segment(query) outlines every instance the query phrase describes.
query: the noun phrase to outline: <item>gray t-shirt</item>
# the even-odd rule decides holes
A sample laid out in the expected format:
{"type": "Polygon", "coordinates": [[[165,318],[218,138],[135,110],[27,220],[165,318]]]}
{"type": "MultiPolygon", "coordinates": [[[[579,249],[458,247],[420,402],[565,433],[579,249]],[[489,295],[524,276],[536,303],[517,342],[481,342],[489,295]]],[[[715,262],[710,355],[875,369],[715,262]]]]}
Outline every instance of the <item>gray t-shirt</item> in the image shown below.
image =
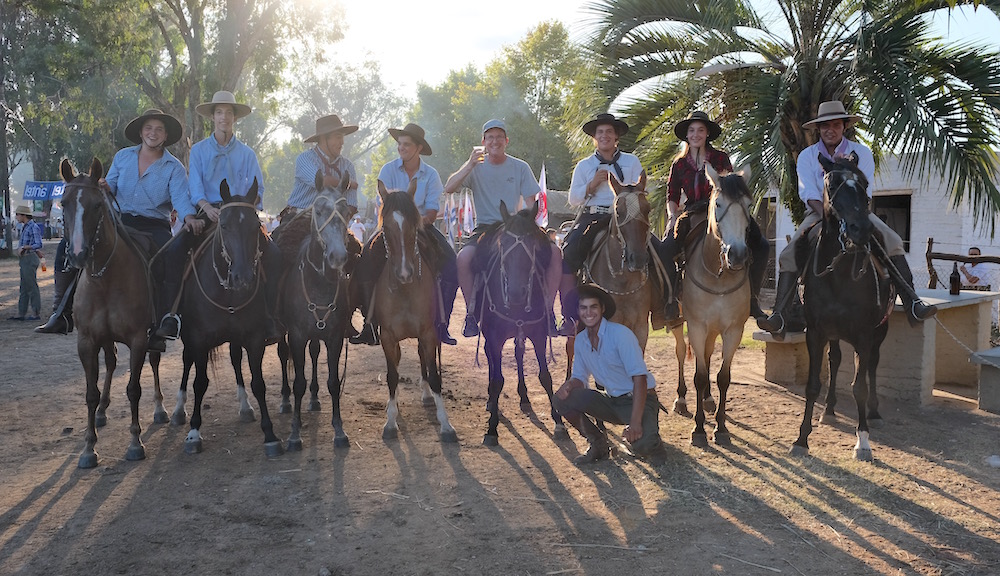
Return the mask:
{"type": "Polygon", "coordinates": [[[515,157],[507,155],[505,161],[499,165],[492,164],[488,160],[475,166],[470,174],[464,179],[463,184],[472,190],[477,226],[494,224],[502,220],[500,209],[501,200],[505,203],[508,211],[512,213],[516,210],[519,196],[530,202],[540,189],[531,169],[527,163],[515,157]]]}

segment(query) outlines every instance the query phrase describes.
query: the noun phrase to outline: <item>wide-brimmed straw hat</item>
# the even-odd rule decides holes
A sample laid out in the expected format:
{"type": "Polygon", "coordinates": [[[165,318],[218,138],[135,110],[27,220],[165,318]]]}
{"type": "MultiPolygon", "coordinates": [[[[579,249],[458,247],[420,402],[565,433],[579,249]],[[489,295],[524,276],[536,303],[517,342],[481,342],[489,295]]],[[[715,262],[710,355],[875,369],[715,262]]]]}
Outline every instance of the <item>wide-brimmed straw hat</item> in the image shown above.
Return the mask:
{"type": "Polygon", "coordinates": [[[29,206],[25,205],[19,205],[15,210],[15,215],[20,215],[33,216],[33,212],[29,206]]]}
{"type": "Polygon", "coordinates": [[[700,111],[692,111],[688,117],[675,125],[674,130],[675,135],[681,140],[686,141],[688,129],[690,124],[697,121],[705,124],[708,129],[708,134],[707,141],[711,141],[720,136],[722,130],[720,125],[710,119],[707,113],[700,111]]]}
{"type": "Polygon", "coordinates": [[[416,143],[422,146],[420,154],[430,156],[432,153],[431,147],[425,138],[425,131],[418,125],[414,123],[408,123],[403,129],[389,128],[388,131],[393,138],[398,142],[399,137],[403,135],[409,136],[416,143]]]}
{"type": "Polygon", "coordinates": [[[196,108],[196,112],[201,116],[210,118],[213,115],[215,106],[219,104],[227,104],[232,106],[234,110],[234,114],[237,119],[247,116],[253,111],[248,105],[237,102],[235,97],[230,91],[217,91],[213,96],[212,101],[200,104],[196,108]]]}
{"type": "Polygon", "coordinates": [[[147,120],[154,119],[159,120],[164,123],[167,133],[167,137],[163,146],[169,146],[179,141],[182,135],[183,129],[181,124],[176,118],[157,109],[148,109],[141,115],[129,122],[124,131],[125,137],[130,141],[136,144],[142,143],[141,136],[142,128],[147,120]]]}
{"type": "Polygon", "coordinates": [[[608,124],[613,126],[619,138],[629,131],[629,126],[623,121],[616,118],[613,114],[607,113],[600,113],[593,119],[583,124],[582,129],[585,133],[592,137],[595,135],[596,129],[599,125],[608,124]]]}
{"type": "Polygon", "coordinates": [[[586,298],[596,298],[601,302],[604,309],[603,317],[608,320],[613,316],[616,310],[616,305],[614,299],[606,290],[595,284],[590,283],[579,286],[577,290],[578,294],[578,299],[581,301],[586,298]]]}
{"type": "Polygon", "coordinates": [[[355,125],[345,125],[336,114],[321,117],[316,120],[315,134],[305,139],[304,142],[309,143],[318,142],[321,136],[333,133],[340,133],[346,135],[357,131],[359,127],[355,125]]]}
{"type": "Polygon", "coordinates": [[[817,118],[809,121],[802,124],[803,127],[814,128],[820,123],[837,119],[844,119],[846,125],[846,121],[856,121],[862,119],[859,115],[847,113],[843,103],[838,100],[824,102],[819,105],[817,118]]]}

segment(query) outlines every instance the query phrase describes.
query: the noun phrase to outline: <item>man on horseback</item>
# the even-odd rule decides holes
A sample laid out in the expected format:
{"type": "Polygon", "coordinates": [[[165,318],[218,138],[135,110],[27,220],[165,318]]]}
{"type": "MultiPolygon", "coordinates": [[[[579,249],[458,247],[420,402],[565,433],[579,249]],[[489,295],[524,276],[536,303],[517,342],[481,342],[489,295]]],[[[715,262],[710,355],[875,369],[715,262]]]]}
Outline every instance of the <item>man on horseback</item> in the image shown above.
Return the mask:
{"type": "MultiPolygon", "coordinates": [[[[182,163],[165,148],[181,140],[183,130],[180,122],[175,118],[156,109],[150,109],[131,121],[124,130],[125,138],[138,145],[124,148],[116,154],[106,176],[97,182],[100,187],[113,194],[124,225],[151,236],[154,253],[171,239],[170,215],[172,210],[187,214],[192,212],[189,196],[187,174],[182,163]]],[[[47,323],[34,329],[40,333],[67,333],[72,330],[73,296],[78,270],[66,270],[66,248],[68,239],[64,238],[58,246],[55,261],[55,298],[54,311],[47,323]]],[[[152,263],[152,273],[157,285],[162,283],[165,273],[162,260],[158,259],[152,263]]]]}
{"type": "MultiPolygon", "coordinates": [[[[234,127],[237,120],[250,114],[252,110],[248,105],[237,102],[234,95],[227,91],[217,91],[211,101],[196,106],[197,114],[212,120],[215,129],[211,135],[192,146],[189,161],[189,184],[191,205],[183,215],[185,226],[162,254],[166,270],[166,278],[163,284],[164,300],[171,308],[162,310],[163,316],[159,327],[151,338],[150,347],[164,348],[163,339],[177,339],[180,334],[180,316],[176,313],[190,250],[196,248],[205,238],[199,238],[207,223],[218,223],[222,201],[220,183],[225,179],[234,195],[246,194],[256,180],[258,187],[258,197],[263,199],[264,185],[262,172],[255,152],[235,136],[234,127]],[[193,213],[194,209],[200,210],[196,218],[193,213]]],[[[265,343],[275,343],[282,335],[274,321],[281,264],[281,252],[261,227],[260,247],[265,278],[265,295],[267,322],[265,343]]]]}
{"type": "Polygon", "coordinates": [[[571,378],[565,382],[555,394],[554,408],[588,440],[589,446],[586,452],[574,459],[578,465],[610,458],[611,445],[606,432],[597,426],[588,416],[607,422],[625,425],[624,436],[637,455],[655,458],[662,455],[663,449],[658,426],[659,404],[655,388],[655,381],[644,360],[642,350],[634,333],[628,327],[609,321],[615,311],[615,300],[603,289],[593,284],[584,284],[577,289],[579,297],[578,316],[586,328],[585,333],[578,336],[574,344],[575,357],[571,378]],[[586,386],[591,376],[605,388],[602,392],[586,386]]]}
{"type": "MultiPolygon", "coordinates": [[[[467,312],[463,334],[466,338],[479,335],[479,326],[470,306],[474,299],[475,279],[472,269],[472,264],[478,241],[484,233],[497,229],[502,221],[500,206],[502,200],[509,209],[515,209],[520,198],[531,203],[540,189],[527,163],[506,153],[509,140],[504,122],[494,118],[484,124],[482,146],[474,147],[467,162],[455,173],[450,176],[443,191],[450,194],[456,192],[464,185],[472,190],[477,226],[457,257],[458,280],[467,305],[467,312]]],[[[557,246],[552,245],[552,255],[546,275],[546,305],[551,309],[562,271],[561,254],[557,246]]]]}
{"type": "Polygon", "coordinates": [[[305,143],[315,143],[314,147],[299,154],[296,159],[294,186],[286,207],[281,211],[282,219],[290,218],[300,211],[310,208],[319,192],[315,186],[317,172],[323,173],[324,187],[332,189],[336,188],[345,174],[350,176],[349,190],[345,197],[352,210],[352,215],[357,212],[357,198],[358,180],[354,164],[341,154],[344,144],[344,137],[358,130],[358,125],[344,125],[337,115],[327,115],[317,119],[315,134],[305,139],[305,143]]]}
{"type": "MultiPolygon", "coordinates": [[[[843,137],[851,122],[861,119],[858,115],[848,113],[841,101],[830,101],[820,104],[817,118],[803,124],[804,128],[819,130],[819,141],[803,150],[797,158],[797,170],[799,181],[799,196],[807,206],[806,216],[779,256],[779,274],[774,311],[768,318],[758,319],[758,326],[782,339],[786,328],[787,307],[792,298],[800,274],[796,260],[796,246],[800,239],[823,218],[823,203],[824,171],[819,161],[819,155],[831,160],[855,153],[859,159],[858,167],[870,183],[874,181],[875,166],[872,151],[866,146],[843,137]]],[[[872,251],[888,269],[894,267],[900,273],[891,275],[912,323],[922,321],[933,316],[937,307],[923,303],[914,290],[911,271],[906,260],[902,241],[897,233],[873,213],[868,216],[882,238],[884,249],[872,251]]],[[[868,197],[873,192],[869,188],[868,197]]]]}
{"type": "Polygon", "coordinates": [[[564,320],[560,335],[571,335],[576,315],[576,304],[575,291],[578,274],[590,252],[595,238],[600,231],[608,229],[615,198],[609,179],[613,175],[622,185],[633,185],[640,190],[645,190],[646,173],[639,160],[635,155],[618,150],[619,139],[630,130],[625,122],[608,113],[603,113],[582,125],[582,130],[593,139],[596,150],[594,154],[578,162],[573,172],[568,199],[570,205],[580,207],[580,212],[570,231],[564,239],[562,248],[563,260],[560,290],[564,320]]]}
{"type": "MultiPolygon", "coordinates": [[[[402,129],[389,128],[389,133],[397,142],[398,158],[383,165],[377,178],[389,190],[406,190],[412,180],[417,180],[414,201],[421,215],[423,232],[432,238],[441,255],[441,268],[438,279],[443,304],[442,317],[438,327],[439,340],[445,344],[454,345],[458,342],[449,334],[448,324],[453,308],[458,286],[455,252],[445,236],[433,226],[438,213],[443,186],[438,171],[421,160],[420,156],[431,156],[432,150],[425,138],[425,130],[411,122],[402,129]]],[[[351,339],[351,343],[375,345],[379,342],[372,312],[369,308],[375,285],[386,263],[386,247],[383,235],[380,230],[370,239],[352,276],[351,284],[352,300],[361,307],[366,319],[361,334],[351,339]]]]}

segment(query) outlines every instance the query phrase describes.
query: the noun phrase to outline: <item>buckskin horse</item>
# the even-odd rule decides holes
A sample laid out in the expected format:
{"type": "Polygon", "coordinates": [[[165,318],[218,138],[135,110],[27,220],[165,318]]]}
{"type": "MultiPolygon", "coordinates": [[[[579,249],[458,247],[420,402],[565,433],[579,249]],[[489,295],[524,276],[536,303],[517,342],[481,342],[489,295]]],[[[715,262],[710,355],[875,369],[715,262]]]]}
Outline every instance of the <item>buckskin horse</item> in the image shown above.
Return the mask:
{"type": "MultiPolygon", "coordinates": [[[[814,240],[804,267],[804,309],[806,320],[806,341],[809,354],[809,376],[806,388],[806,406],[798,437],[791,448],[792,455],[808,454],[808,437],[812,429],[813,409],[821,387],[820,374],[825,346],[830,345],[830,398],[834,398],[835,379],[840,361],[839,340],[845,340],[853,346],[858,359],[856,375],[852,388],[858,411],[857,441],[854,451],[855,458],[866,462],[873,459],[869,438],[869,418],[879,421],[876,376],[880,347],[888,332],[887,318],[895,299],[888,277],[878,268],[871,251],[874,227],[869,219],[868,181],[857,167],[858,157],[853,153],[848,157],[830,161],[821,155],[819,160],[826,174],[824,181],[824,214],[818,238],[814,240]]],[[[833,414],[833,403],[828,401],[827,412],[833,414]]]]}
{"type": "MultiPolygon", "coordinates": [[[[148,332],[153,316],[152,299],[144,260],[135,246],[127,237],[113,204],[113,197],[98,186],[98,181],[103,175],[103,165],[94,157],[89,174],[77,174],[68,159],[61,162],[60,171],[66,184],[62,200],[66,235],[68,239],[67,258],[71,266],[82,269],[75,298],[78,355],[85,371],[88,418],[85,446],[78,463],[79,468],[94,468],[98,462],[96,428],[106,422],[105,411],[110,401],[110,385],[116,365],[115,342],[122,342],[130,348],[130,374],[127,389],[132,419],[130,429],[132,439],[125,456],[126,460],[141,460],[145,458],[145,450],[140,437],[142,431],[138,415],[138,406],[141,393],[140,378],[147,351],[148,332]],[[99,352],[104,350],[106,370],[103,396],[98,388],[99,352]]],[[[158,380],[159,353],[149,355],[156,386],[154,422],[166,422],[158,380]]]]}
{"type": "Polygon", "coordinates": [[[731,445],[731,438],[726,425],[726,400],[731,378],[731,363],[741,340],[750,305],[750,284],[748,280],[750,252],[746,241],[752,197],[746,183],[749,178],[749,170],[720,177],[707,162],[705,168],[714,189],[709,199],[707,224],[688,251],[683,284],[685,318],[688,328],[688,338],[697,364],[694,378],[696,399],[695,424],[691,441],[694,446],[707,447],[708,441],[705,426],[705,399],[710,387],[709,365],[717,337],[722,336],[722,362],[716,379],[720,397],[715,412],[716,427],[713,440],[720,445],[731,445]]]}
{"type": "Polygon", "coordinates": [[[380,339],[386,361],[389,398],[386,409],[387,419],[383,429],[383,439],[395,439],[398,435],[397,418],[398,414],[397,389],[399,379],[398,366],[401,358],[400,341],[409,338],[417,338],[421,372],[422,401],[425,406],[435,406],[437,419],[440,425],[439,436],[443,442],[458,442],[458,437],[447,416],[441,392],[442,380],[438,359],[441,347],[436,326],[437,297],[436,274],[438,268],[435,242],[423,236],[421,215],[414,202],[417,180],[413,179],[406,191],[387,191],[382,182],[378,182],[378,191],[382,201],[379,222],[386,248],[387,262],[375,286],[374,311],[380,330],[380,339]]]}
{"type": "Polygon", "coordinates": [[[275,436],[266,403],[262,363],[265,346],[265,309],[260,247],[261,225],[256,212],[257,186],[256,180],[246,195],[231,195],[228,184],[224,179],[219,188],[223,201],[218,221],[209,231],[209,235],[193,253],[191,259],[191,277],[184,283],[183,306],[185,320],[180,329],[186,354],[189,349],[196,371],[194,382],[195,402],[188,435],[185,441],[185,452],[196,453],[202,451],[201,416],[202,402],[209,383],[208,362],[211,351],[225,342],[246,349],[251,376],[251,390],[257,401],[261,416],[260,423],[264,436],[266,455],[273,456],[283,452],[282,442],[275,436]]]}
{"type": "Polygon", "coordinates": [[[554,438],[569,438],[562,418],[551,406],[553,387],[546,357],[549,316],[544,288],[545,274],[551,255],[551,245],[546,235],[535,223],[539,205],[510,215],[505,203],[501,202],[502,225],[481,239],[474,263],[474,271],[481,276],[483,284],[476,294],[475,312],[480,317],[489,372],[488,425],[483,445],[498,446],[499,400],[504,384],[502,369],[502,349],[507,340],[514,338],[522,412],[532,413],[524,378],[523,360],[526,339],[531,341],[539,367],[539,379],[549,399],[551,415],[555,423],[554,438]]]}

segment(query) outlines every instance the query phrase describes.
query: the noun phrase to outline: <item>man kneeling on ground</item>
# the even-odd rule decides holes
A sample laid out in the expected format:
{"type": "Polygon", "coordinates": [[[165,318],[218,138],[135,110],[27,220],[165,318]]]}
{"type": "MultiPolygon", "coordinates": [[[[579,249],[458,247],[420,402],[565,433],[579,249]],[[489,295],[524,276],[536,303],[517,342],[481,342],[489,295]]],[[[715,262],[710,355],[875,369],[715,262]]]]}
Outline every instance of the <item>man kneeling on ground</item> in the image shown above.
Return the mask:
{"type": "Polygon", "coordinates": [[[637,455],[657,459],[661,458],[664,450],[658,431],[658,414],[659,404],[655,390],[655,382],[646,365],[637,338],[629,328],[609,320],[615,312],[615,302],[605,290],[592,283],[578,287],[579,305],[579,318],[587,330],[577,336],[574,346],[575,355],[571,378],[562,385],[555,395],[554,408],[590,442],[587,452],[576,458],[575,463],[582,464],[607,459],[610,455],[611,445],[606,432],[600,429],[588,416],[604,421],[625,426],[624,437],[637,455]],[[586,386],[591,376],[605,388],[602,392],[586,386]]]}

